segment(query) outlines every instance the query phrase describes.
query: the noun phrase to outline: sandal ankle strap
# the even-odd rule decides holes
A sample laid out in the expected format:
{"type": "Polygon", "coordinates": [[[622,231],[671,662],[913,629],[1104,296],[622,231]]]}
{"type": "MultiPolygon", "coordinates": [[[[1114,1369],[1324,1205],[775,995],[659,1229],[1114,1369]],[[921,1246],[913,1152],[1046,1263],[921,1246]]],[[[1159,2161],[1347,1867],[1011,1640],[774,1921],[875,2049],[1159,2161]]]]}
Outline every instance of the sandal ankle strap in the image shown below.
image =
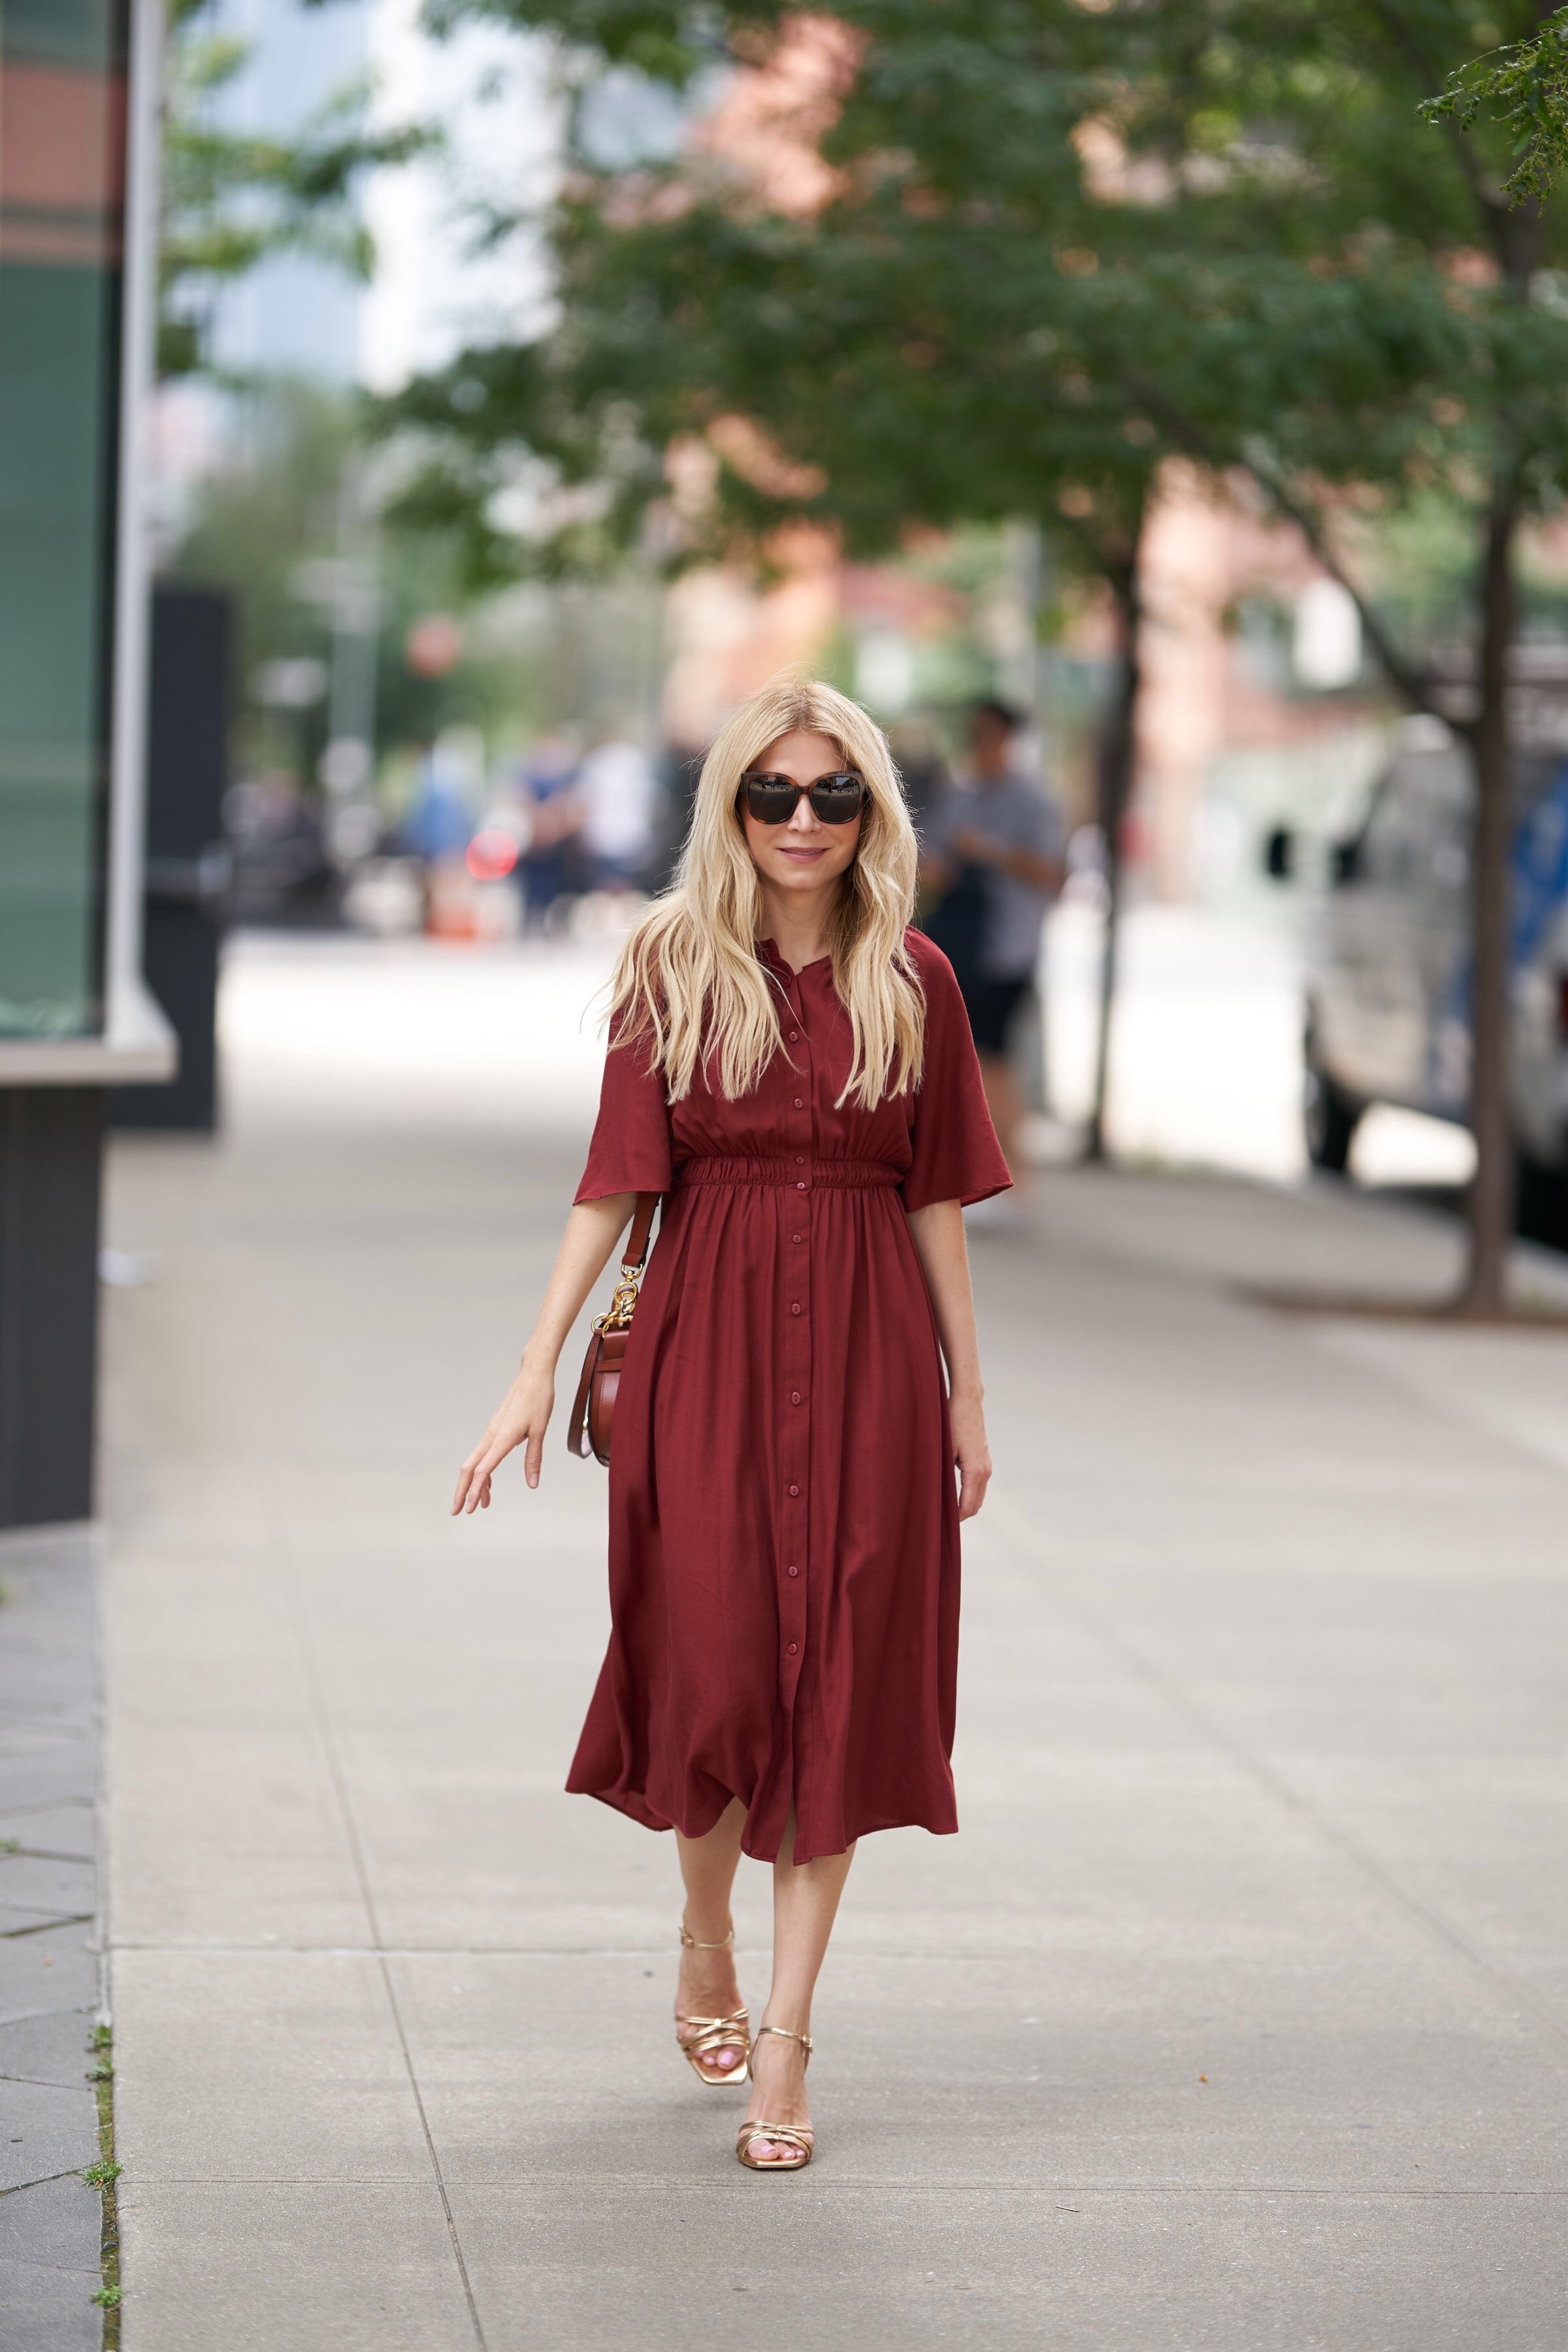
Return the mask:
{"type": "Polygon", "coordinates": [[[735,1932],[732,1926],[724,1940],[715,1943],[702,1942],[693,1937],[682,1921],[679,1926],[679,1940],[682,1949],[726,1949],[733,1947],[735,1932]]]}
{"type": "Polygon", "coordinates": [[[757,2028],[752,2041],[760,2040],[763,2034],[772,2034],[796,2041],[804,2049],[808,2063],[814,2045],[812,2039],[809,2035],[769,2024],[763,2024],[757,2028]]]}

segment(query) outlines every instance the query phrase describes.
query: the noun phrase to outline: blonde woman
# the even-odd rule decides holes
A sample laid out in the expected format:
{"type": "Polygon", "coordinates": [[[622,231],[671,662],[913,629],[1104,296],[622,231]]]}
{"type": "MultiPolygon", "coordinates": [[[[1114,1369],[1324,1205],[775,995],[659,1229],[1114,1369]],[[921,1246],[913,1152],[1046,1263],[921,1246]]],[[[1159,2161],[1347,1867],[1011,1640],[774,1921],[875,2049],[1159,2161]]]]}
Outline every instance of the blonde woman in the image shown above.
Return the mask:
{"type": "Polygon", "coordinates": [[[674,1830],[684,1888],[676,2036],[704,2084],[752,2084],[736,2154],[752,2170],[799,2170],[814,2152],[805,2080],[813,1994],[858,1836],[910,1823],[950,1833],[961,1521],[980,1508],[991,1471],[961,1207],[1006,1188],[962,1000],[947,961],[910,925],[917,846],[885,737],[859,707],[822,683],[772,685],[735,713],[707,755],[679,874],[633,933],[616,971],[602,1101],[585,1171],[521,1371],[458,1478],[454,1512],[489,1506],[494,1471],[520,1445],[528,1486],[537,1486],[561,1349],[643,1193],[662,1195],[662,1223],[637,1306],[616,1408],[609,1483],[612,1638],[568,1782],[650,1827],[674,1830]],[[773,1957],[769,1999],[754,2041],[735,1975],[730,1893],[742,1853],[773,1864],[773,1957]]]}

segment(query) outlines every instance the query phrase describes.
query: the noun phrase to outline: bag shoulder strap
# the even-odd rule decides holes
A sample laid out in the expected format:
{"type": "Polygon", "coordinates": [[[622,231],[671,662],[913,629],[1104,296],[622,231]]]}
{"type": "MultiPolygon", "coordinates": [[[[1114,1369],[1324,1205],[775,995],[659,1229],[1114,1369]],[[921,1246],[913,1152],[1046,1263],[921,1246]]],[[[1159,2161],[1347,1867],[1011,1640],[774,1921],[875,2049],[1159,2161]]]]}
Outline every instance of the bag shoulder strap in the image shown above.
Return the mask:
{"type": "Polygon", "coordinates": [[[637,1205],[623,1255],[623,1267],[639,1273],[646,1259],[649,1244],[653,1218],[661,1196],[655,1192],[641,1192],[637,1195],[637,1205]]]}

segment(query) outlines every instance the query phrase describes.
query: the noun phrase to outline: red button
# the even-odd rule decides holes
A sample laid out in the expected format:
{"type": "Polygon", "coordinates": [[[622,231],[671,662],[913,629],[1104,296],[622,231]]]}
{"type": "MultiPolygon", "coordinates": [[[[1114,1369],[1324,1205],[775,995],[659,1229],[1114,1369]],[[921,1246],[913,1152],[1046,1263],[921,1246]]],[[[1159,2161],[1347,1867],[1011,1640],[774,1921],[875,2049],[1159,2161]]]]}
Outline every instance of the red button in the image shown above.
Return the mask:
{"type": "Polygon", "coordinates": [[[794,1106],[797,1110],[804,1108],[804,1098],[796,1097],[794,1102],[794,1106]]]}
{"type": "Polygon", "coordinates": [[[798,1485],[792,1484],[788,1489],[788,1493],[792,1497],[798,1496],[799,1491],[798,1485]]]}
{"type": "Polygon", "coordinates": [[[795,1564],[790,1564],[787,1569],[787,1575],[793,1579],[797,1578],[799,1573],[798,1567],[795,1564]]]}
{"type": "Polygon", "coordinates": [[[792,1241],[796,1244],[801,1243],[804,1238],[803,1234],[797,1232],[792,1234],[792,1241]]]}
{"type": "Polygon", "coordinates": [[[798,1042],[798,1031],[793,1029],[789,1034],[789,1042],[798,1042]]]}
{"type": "Polygon", "coordinates": [[[796,1189],[801,1192],[805,1192],[808,1188],[805,1181],[798,1181],[796,1189]]]}
{"type": "Polygon", "coordinates": [[[791,1400],[793,1404],[799,1406],[802,1402],[801,1392],[797,1391],[793,1391],[791,1400]]]}
{"type": "Polygon", "coordinates": [[[798,1643],[792,1642],[787,1644],[787,1654],[792,1657],[797,1654],[798,1649],[798,1643]]]}
{"type": "Polygon", "coordinates": [[[795,1157],[795,1164],[802,1166],[805,1164],[805,1155],[797,1154],[795,1157]]]}
{"type": "Polygon", "coordinates": [[[798,1317],[803,1310],[799,1302],[792,1302],[790,1309],[792,1315],[798,1317]]]}

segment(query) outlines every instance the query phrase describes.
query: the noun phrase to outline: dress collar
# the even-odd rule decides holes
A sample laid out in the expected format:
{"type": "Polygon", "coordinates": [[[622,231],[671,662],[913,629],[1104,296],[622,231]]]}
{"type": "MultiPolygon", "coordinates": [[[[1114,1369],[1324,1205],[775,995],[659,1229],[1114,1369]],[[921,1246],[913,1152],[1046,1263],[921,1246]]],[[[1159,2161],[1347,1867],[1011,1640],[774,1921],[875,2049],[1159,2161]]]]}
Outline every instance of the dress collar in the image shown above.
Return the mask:
{"type": "Polygon", "coordinates": [[[806,974],[831,968],[831,955],[823,956],[796,970],[788,964],[771,938],[762,938],[755,942],[758,957],[787,982],[793,978],[804,978],[806,974]]]}

